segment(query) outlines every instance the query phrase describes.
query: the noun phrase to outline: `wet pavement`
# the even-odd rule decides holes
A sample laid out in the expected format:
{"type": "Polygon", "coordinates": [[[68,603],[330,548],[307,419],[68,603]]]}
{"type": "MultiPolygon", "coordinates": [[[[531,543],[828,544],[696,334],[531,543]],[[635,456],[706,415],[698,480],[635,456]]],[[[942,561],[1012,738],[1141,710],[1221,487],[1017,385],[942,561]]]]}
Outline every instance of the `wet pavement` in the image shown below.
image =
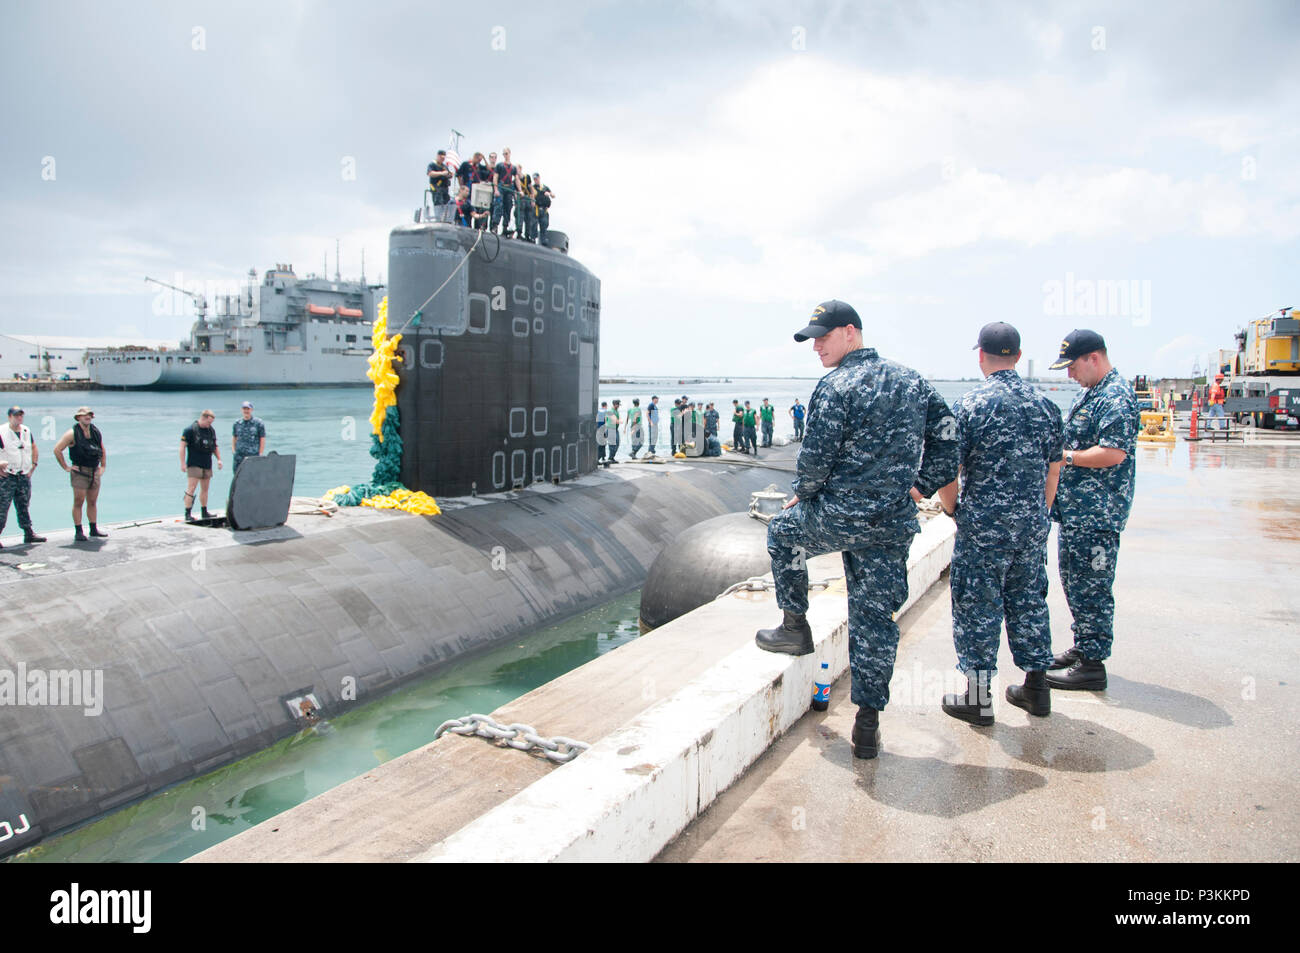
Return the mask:
{"type": "MultiPolygon", "coordinates": [[[[948,585],[941,581],[905,616],[890,705],[881,717],[883,753],[874,761],[855,761],[848,738],[854,715],[846,676],[835,683],[829,712],[809,712],[659,856],[663,861],[970,860],[1013,861],[1295,861],[1300,855],[1297,687],[1300,677],[1300,500],[1293,471],[1300,466],[1300,442],[1250,434],[1243,444],[1138,448],[1137,501],[1122,540],[1116,586],[1116,639],[1105,693],[1052,692],[1052,715],[1038,719],[1004,702],[1003,687],[1020,679],[1003,641],[992,728],[975,728],[942,714],[938,697],[965,684],[955,669],[948,585]]],[[[1055,531],[1049,546],[1050,603],[1056,651],[1071,645],[1070,616],[1057,576],[1055,531]]]]}

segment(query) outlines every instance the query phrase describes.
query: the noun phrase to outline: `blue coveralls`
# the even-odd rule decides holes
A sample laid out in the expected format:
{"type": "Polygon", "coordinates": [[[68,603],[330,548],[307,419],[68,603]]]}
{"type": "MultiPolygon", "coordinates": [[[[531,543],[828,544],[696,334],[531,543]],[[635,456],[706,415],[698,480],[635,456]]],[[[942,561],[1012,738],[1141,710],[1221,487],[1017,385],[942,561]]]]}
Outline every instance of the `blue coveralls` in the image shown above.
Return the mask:
{"type": "Polygon", "coordinates": [[[1099,446],[1123,450],[1126,455],[1122,462],[1106,469],[1063,466],[1052,516],[1059,523],[1058,558],[1060,576],[1073,619],[1072,627],[1077,650],[1084,657],[1098,662],[1110,657],[1113,638],[1113,588],[1121,533],[1127,522],[1134,496],[1136,439],[1140,417],[1132,388],[1113,368],[1103,379],[1077,397],[1064,425],[1065,449],[1077,451],[1099,446]]]}
{"type": "Polygon", "coordinates": [[[963,484],[955,516],[958,529],[950,575],[954,641],[958,669],[972,678],[995,673],[1003,618],[1015,665],[1026,671],[1045,671],[1052,662],[1046,562],[1050,520],[1045,494],[1049,465],[1061,458],[1063,435],[1061,412],[1054,402],[1021,379],[1014,369],[998,370],[954,403],[963,484]]]}
{"type": "Polygon", "coordinates": [[[957,471],[956,423],[943,399],[917,371],[881,358],[873,348],[852,351],[819,382],[808,405],[807,426],[792,485],[799,502],[771,519],[767,536],[779,607],[790,612],[807,612],[807,557],[841,550],[848,588],[851,692],[853,703],[880,710],[887,704],[899,633],[893,615],[908,597],[907,558],[913,536],[919,531],[918,512],[908,492],[914,485],[926,496],[952,481],[957,471]]]}

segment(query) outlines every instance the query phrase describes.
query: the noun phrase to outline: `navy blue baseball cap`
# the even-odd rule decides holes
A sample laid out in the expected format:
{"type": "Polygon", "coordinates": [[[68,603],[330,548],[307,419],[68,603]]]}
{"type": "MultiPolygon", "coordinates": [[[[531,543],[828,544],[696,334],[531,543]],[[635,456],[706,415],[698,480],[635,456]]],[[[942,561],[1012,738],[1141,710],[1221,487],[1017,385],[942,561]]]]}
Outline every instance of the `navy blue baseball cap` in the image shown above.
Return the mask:
{"type": "Polygon", "coordinates": [[[984,326],[979,333],[977,343],[973,349],[981,349],[987,354],[1003,356],[1013,356],[1021,351],[1021,342],[1019,332],[1012,326],[1003,322],[994,322],[984,326]]]}
{"type": "Polygon", "coordinates": [[[1062,342],[1058,359],[1048,367],[1053,370],[1066,368],[1078,358],[1088,354],[1107,349],[1104,340],[1097,332],[1085,329],[1076,329],[1068,334],[1062,342]]]}
{"type": "Polygon", "coordinates": [[[822,303],[815,308],[807,327],[793,335],[795,342],[802,342],[810,338],[819,338],[835,328],[850,326],[862,329],[861,320],[856,311],[849,305],[841,301],[833,299],[822,303]]]}

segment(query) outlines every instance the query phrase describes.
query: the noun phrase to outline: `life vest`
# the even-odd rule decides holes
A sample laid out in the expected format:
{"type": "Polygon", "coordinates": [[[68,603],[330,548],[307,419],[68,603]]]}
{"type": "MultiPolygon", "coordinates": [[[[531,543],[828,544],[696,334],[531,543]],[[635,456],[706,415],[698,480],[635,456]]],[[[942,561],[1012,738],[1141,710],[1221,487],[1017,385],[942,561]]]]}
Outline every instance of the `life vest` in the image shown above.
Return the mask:
{"type": "Polygon", "coordinates": [[[90,425],[91,434],[88,438],[83,431],[81,426],[78,422],[73,429],[73,442],[69,450],[69,457],[73,466],[97,468],[102,458],[102,436],[95,425],[90,425]]]}

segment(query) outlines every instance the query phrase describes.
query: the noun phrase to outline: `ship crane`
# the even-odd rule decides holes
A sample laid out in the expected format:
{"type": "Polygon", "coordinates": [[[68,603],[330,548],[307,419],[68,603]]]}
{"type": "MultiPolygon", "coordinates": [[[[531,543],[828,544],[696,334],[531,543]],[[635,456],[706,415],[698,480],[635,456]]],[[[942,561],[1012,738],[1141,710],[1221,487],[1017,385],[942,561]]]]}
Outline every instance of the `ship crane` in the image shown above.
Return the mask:
{"type": "Polygon", "coordinates": [[[183,294],[191,298],[195,304],[197,317],[200,323],[206,323],[207,302],[204,295],[146,276],[144,280],[183,294]]]}

